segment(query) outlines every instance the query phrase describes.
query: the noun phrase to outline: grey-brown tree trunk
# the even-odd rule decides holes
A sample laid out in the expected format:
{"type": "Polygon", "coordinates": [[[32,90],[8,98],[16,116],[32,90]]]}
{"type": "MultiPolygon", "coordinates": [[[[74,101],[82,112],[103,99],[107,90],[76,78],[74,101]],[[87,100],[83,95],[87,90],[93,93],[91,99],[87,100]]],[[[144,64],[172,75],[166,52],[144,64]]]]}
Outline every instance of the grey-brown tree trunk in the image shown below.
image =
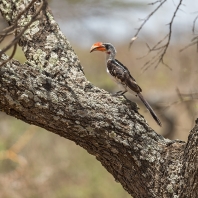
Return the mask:
{"type": "MultiPolygon", "coordinates": [[[[134,198],[162,197],[187,198],[185,197],[198,198],[198,120],[190,133],[187,143],[177,140],[172,141],[157,134],[153,129],[149,127],[145,120],[138,112],[135,104],[126,100],[122,97],[112,97],[109,93],[94,86],[86,79],[81,65],[69,42],[60,30],[53,17],[52,13],[47,9],[25,32],[21,38],[19,44],[22,48],[27,60],[23,65],[16,60],[12,60],[0,68],[0,109],[10,115],[29,123],[42,127],[50,131],[73,141],[85,149],[91,154],[95,156],[108,171],[114,176],[115,180],[121,183],[125,190],[129,192],[134,198]]],[[[28,1],[15,1],[2,0],[0,3],[0,10],[3,16],[10,25],[14,23],[18,15],[27,5],[28,1]]],[[[18,32],[22,29],[39,7],[41,1],[37,1],[34,5],[18,22],[19,27],[18,32]]],[[[2,55],[1,61],[7,59],[6,55],[2,55]]]]}

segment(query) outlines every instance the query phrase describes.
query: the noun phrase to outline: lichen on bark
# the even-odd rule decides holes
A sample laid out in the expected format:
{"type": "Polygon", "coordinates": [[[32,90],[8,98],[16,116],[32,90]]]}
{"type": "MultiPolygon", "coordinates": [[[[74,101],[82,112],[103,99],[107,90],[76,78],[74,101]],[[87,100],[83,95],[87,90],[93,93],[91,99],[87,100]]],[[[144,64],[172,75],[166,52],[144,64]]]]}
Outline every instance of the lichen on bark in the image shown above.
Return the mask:
{"type": "MultiPolygon", "coordinates": [[[[20,64],[16,59],[10,61],[0,68],[0,109],[8,114],[24,121],[44,128],[50,131],[73,141],[77,144],[84,148],[91,154],[95,156],[101,163],[128,192],[135,197],[186,197],[187,193],[190,193],[191,197],[197,197],[197,186],[198,182],[197,173],[197,122],[195,127],[191,132],[187,143],[177,140],[171,141],[159,135],[148,125],[143,117],[138,112],[137,106],[132,102],[127,100],[123,97],[113,97],[107,92],[91,84],[86,78],[79,60],[73,49],[53,18],[51,11],[47,9],[38,20],[33,23],[20,39],[19,44],[22,48],[27,60],[24,64],[20,64]],[[184,188],[185,183],[188,186],[184,188]]],[[[16,1],[8,2],[4,0],[0,2],[0,9],[2,14],[7,21],[12,24],[18,15],[22,7],[26,7],[30,1],[16,1]]],[[[19,24],[22,24],[32,16],[42,1],[37,1],[31,10],[19,20],[19,24]]],[[[2,56],[3,61],[7,56],[2,56]]]]}

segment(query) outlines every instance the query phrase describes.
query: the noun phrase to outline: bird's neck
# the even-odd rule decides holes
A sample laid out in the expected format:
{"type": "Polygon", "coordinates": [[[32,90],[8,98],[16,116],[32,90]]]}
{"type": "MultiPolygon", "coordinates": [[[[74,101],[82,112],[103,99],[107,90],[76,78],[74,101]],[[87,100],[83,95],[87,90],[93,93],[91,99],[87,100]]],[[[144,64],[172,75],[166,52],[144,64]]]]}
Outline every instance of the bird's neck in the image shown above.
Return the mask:
{"type": "Polygon", "coordinates": [[[115,58],[115,53],[111,52],[112,53],[106,53],[106,60],[114,60],[115,58]]]}

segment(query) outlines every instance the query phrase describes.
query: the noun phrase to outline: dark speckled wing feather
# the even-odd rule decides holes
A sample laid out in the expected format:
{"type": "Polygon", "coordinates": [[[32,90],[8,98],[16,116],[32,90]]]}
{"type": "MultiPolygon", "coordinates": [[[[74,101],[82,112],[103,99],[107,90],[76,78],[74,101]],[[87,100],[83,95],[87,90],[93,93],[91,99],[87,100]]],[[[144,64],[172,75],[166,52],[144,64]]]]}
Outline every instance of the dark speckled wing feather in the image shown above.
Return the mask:
{"type": "Polygon", "coordinates": [[[114,60],[108,60],[107,63],[107,68],[110,74],[115,78],[118,83],[122,84],[122,85],[127,87],[136,93],[140,93],[142,90],[138,85],[135,80],[131,75],[128,69],[121,63],[117,60],[116,59],[114,60]]]}

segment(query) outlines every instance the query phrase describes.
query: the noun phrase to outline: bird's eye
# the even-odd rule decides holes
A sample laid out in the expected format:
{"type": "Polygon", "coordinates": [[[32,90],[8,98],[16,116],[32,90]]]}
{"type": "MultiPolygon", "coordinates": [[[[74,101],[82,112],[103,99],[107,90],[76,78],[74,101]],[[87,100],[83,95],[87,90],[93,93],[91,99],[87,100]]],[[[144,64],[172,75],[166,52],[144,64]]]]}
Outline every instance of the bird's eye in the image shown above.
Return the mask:
{"type": "Polygon", "coordinates": [[[109,46],[107,45],[105,45],[105,47],[108,51],[109,50],[109,46]]]}

